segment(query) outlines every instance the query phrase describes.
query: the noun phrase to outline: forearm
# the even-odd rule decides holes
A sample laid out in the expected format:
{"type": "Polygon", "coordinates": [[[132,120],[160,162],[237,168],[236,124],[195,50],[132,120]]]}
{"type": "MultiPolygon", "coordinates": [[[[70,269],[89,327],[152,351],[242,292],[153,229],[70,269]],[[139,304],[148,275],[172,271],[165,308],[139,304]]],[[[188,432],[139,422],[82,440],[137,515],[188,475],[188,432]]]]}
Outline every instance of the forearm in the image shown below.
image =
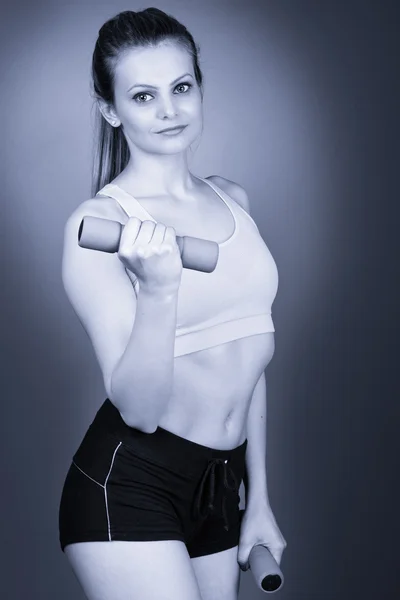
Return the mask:
{"type": "Polygon", "coordinates": [[[267,472],[266,463],[267,441],[267,396],[265,372],[263,372],[254,390],[248,414],[247,423],[247,447],[245,459],[245,474],[244,481],[246,505],[246,509],[249,507],[269,506],[269,502],[267,486],[267,472]]]}
{"type": "Polygon", "coordinates": [[[177,311],[177,302],[178,292],[169,294],[159,293],[150,293],[140,288],[138,295],[135,319],[130,338],[124,353],[114,369],[111,382],[112,399],[119,410],[125,422],[132,427],[137,426],[150,433],[154,431],[157,427],[160,415],[164,412],[172,391],[174,360],[174,351],[177,311]]]}

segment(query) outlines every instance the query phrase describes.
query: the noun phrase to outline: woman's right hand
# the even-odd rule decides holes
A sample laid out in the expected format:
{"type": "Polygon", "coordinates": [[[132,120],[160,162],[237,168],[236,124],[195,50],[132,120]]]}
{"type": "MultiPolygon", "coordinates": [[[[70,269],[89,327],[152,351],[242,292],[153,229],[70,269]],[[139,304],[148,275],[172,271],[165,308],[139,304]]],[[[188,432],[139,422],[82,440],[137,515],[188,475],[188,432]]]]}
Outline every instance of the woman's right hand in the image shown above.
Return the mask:
{"type": "Polygon", "coordinates": [[[165,291],[169,293],[176,292],[179,288],[183,266],[174,228],[169,226],[149,220],[142,221],[136,217],[130,217],[122,230],[118,253],[118,257],[125,266],[135,274],[139,281],[141,287],[145,288],[151,292],[165,291]]]}

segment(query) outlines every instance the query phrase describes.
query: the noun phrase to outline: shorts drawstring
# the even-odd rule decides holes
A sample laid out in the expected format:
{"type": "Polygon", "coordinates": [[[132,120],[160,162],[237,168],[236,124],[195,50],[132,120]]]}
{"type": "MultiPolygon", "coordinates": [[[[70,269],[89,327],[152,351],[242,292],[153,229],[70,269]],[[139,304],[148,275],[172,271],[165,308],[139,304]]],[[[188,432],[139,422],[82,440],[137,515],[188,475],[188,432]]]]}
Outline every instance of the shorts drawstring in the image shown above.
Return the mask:
{"type": "Polygon", "coordinates": [[[222,465],[224,470],[223,486],[224,484],[222,503],[222,513],[224,521],[224,526],[225,530],[229,530],[229,524],[226,509],[226,495],[225,490],[232,491],[237,491],[238,483],[235,475],[232,469],[228,464],[228,459],[215,458],[210,460],[201,480],[198,493],[195,501],[196,517],[205,517],[214,509],[215,491],[215,470],[218,465],[222,465]],[[208,499],[205,508],[201,505],[204,503],[204,486],[210,474],[209,492],[208,499]],[[233,480],[233,485],[230,485],[228,481],[228,471],[233,480]]]}

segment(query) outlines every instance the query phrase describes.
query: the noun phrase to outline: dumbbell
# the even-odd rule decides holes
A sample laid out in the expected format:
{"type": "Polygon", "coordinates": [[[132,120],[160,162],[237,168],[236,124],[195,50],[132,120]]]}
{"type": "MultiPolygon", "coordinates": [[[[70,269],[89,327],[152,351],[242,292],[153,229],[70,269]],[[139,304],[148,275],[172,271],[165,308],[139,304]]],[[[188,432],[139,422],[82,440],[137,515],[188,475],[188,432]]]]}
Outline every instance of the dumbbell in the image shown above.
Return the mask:
{"type": "MultiPolygon", "coordinates": [[[[89,216],[85,216],[81,222],[78,233],[78,243],[80,247],[90,249],[113,253],[118,251],[121,236],[124,225],[118,221],[89,216]]],[[[187,236],[176,236],[176,241],[180,251],[183,268],[190,269],[209,273],[215,270],[218,260],[219,252],[219,245],[215,242],[208,240],[187,236]]]]}
{"type": "MultiPolygon", "coordinates": [[[[278,564],[267,547],[260,544],[255,544],[250,552],[248,560],[251,572],[257,586],[261,591],[270,593],[278,591],[282,587],[284,580],[284,576],[278,564]]],[[[242,519],[244,514],[244,510],[240,510],[240,519],[242,519]]]]}

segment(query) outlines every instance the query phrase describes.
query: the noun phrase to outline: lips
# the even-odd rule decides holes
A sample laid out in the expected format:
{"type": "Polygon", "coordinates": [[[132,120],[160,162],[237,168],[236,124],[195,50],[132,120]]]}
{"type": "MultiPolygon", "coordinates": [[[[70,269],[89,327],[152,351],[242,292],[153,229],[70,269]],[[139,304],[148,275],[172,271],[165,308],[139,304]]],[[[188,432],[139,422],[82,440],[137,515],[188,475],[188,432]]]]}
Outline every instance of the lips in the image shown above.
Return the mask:
{"type": "Polygon", "coordinates": [[[157,133],[161,133],[171,131],[175,131],[182,130],[188,125],[184,125],[182,126],[177,126],[169,128],[164,129],[157,132],[157,133]]]}

